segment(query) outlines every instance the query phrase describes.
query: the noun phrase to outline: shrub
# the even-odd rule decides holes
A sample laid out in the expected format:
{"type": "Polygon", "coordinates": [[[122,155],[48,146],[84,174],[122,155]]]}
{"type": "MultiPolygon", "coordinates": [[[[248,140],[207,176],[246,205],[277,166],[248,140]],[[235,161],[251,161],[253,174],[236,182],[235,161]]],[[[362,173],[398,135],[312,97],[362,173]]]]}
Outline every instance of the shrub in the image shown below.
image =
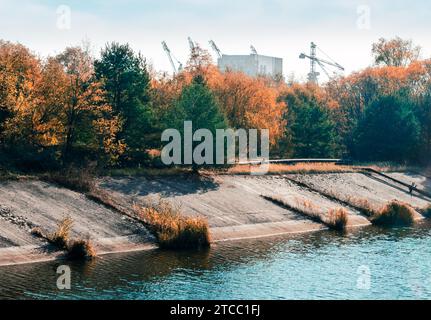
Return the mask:
{"type": "Polygon", "coordinates": [[[414,221],[414,217],[415,213],[414,209],[407,204],[400,202],[396,200],[393,200],[386,205],[372,216],[371,221],[374,224],[384,226],[400,226],[411,225],[414,221]]]}
{"type": "Polygon", "coordinates": [[[161,248],[174,249],[192,249],[210,247],[210,239],[208,222],[202,218],[192,218],[183,216],[179,210],[174,208],[167,202],[160,201],[157,203],[144,208],[136,206],[134,208],[137,216],[155,235],[161,248]]]}

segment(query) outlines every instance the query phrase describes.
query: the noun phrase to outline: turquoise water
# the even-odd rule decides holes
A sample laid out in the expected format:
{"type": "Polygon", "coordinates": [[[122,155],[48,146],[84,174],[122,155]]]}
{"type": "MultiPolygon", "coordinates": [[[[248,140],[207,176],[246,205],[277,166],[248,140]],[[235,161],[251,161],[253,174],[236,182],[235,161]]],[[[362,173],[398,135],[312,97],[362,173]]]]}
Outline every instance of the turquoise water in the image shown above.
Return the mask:
{"type": "Polygon", "coordinates": [[[219,243],[209,251],[196,253],[154,251],[106,256],[89,263],[75,263],[70,265],[72,271],[71,290],[59,291],[56,286],[58,262],[0,268],[0,298],[39,299],[431,299],[431,224],[425,223],[411,228],[385,230],[369,227],[351,232],[345,235],[329,232],[238,242],[219,243]]]}

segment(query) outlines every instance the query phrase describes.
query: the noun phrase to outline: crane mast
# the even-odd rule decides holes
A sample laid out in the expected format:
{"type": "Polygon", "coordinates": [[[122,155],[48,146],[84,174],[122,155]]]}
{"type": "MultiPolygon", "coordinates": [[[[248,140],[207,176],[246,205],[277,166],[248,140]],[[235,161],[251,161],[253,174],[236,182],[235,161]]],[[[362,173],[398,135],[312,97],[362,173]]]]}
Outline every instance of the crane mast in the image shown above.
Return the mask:
{"type": "Polygon", "coordinates": [[[308,58],[310,61],[310,72],[308,75],[308,81],[315,84],[318,84],[318,78],[320,74],[317,70],[317,65],[321,66],[320,67],[325,73],[328,77],[328,78],[332,78],[331,77],[326,69],[325,65],[328,65],[334,67],[339,70],[344,71],[345,69],[341,65],[334,61],[330,61],[323,59],[317,57],[317,45],[313,42],[311,42],[310,51],[310,55],[307,55],[303,53],[300,54],[299,58],[302,59],[308,58]]]}
{"type": "Polygon", "coordinates": [[[309,81],[314,83],[318,83],[318,77],[320,74],[320,73],[316,71],[316,58],[317,60],[316,53],[316,49],[317,47],[315,43],[313,42],[311,42],[310,51],[310,72],[308,75],[308,79],[309,81]]]}

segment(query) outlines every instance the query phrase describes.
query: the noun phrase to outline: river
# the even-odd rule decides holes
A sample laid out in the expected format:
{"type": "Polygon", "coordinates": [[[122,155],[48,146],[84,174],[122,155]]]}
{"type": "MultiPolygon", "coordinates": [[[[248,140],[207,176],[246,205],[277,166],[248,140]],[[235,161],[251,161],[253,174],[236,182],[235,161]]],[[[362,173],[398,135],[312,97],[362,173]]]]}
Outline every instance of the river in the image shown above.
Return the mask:
{"type": "Polygon", "coordinates": [[[5,299],[142,299],[146,300],[161,299],[355,299],[431,299],[431,222],[424,222],[413,227],[389,229],[369,227],[354,230],[344,235],[328,231],[290,236],[233,242],[216,243],[210,250],[202,252],[169,252],[157,250],[104,256],[90,262],[67,263],[71,271],[71,290],[61,290],[57,289],[57,267],[65,262],[54,262],[4,267],[0,268],[0,298],[5,299]]]}

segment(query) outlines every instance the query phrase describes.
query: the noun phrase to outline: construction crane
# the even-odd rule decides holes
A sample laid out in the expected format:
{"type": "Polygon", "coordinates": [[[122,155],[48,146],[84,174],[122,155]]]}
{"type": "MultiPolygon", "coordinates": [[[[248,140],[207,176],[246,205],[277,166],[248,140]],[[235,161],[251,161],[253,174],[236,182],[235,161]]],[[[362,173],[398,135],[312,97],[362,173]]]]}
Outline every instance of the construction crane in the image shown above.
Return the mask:
{"type": "Polygon", "coordinates": [[[211,41],[210,39],[209,43],[212,48],[216,53],[219,59],[223,58],[222,57],[222,54],[220,50],[212,39],[211,41]]]}
{"type": "Polygon", "coordinates": [[[174,75],[182,71],[182,63],[175,58],[172,54],[170,50],[165,41],[162,41],[162,46],[167,55],[173,69],[174,75]],[[178,65],[178,69],[175,64],[174,59],[175,59],[178,65]]]}
{"type": "Polygon", "coordinates": [[[193,51],[195,49],[196,45],[191,38],[192,37],[188,37],[188,40],[191,51],[193,51]]]}
{"type": "Polygon", "coordinates": [[[250,46],[251,52],[253,55],[258,55],[256,48],[252,45],[250,46]]]}
{"type": "Polygon", "coordinates": [[[317,70],[317,64],[322,69],[329,78],[331,77],[325,66],[326,65],[332,66],[339,70],[343,71],[346,69],[339,64],[330,58],[327,54],[320,50],[314,42],[311,42],[310,56],[303,53],[300,54],[299,58],[302,59],[309,58],[311,66],[310,71],[308,75],[308,81],[312,83],[318,84],[318,77],[321,74],[317,70]],[[316,53],[318,50],[328,58],[329,60],[318,58],[316,53]]]}

